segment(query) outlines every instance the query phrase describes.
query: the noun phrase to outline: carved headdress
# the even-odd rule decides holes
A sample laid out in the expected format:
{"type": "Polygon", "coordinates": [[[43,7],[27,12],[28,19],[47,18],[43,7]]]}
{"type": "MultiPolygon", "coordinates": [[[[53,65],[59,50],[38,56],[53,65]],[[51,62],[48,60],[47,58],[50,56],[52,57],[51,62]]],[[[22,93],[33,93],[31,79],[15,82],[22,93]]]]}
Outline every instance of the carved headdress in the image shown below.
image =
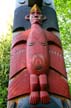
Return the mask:
{"type": "Polygon", "coordinates": [[[30,13],[37,12],[41,13],[41,11],[37,4],[34,4],[30,11],[30,13]]]}

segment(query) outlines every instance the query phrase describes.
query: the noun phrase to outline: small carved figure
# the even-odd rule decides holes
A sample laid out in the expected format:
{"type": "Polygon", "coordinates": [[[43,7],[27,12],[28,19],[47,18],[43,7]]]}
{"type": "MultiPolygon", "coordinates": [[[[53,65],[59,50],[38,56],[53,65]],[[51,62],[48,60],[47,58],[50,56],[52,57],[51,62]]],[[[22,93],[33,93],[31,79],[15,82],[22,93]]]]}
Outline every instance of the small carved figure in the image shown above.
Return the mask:
{"type": "Polygon", "coordinates": [[[27,52],[26,58],[27,56],[27,67],[28,71],[30,74],[30,87],[31,91],[30,98],[30,102],[31,104],[35,104],[39,103],[39,101],[44,104],[48,103],[50,99],[48,95],[47,89],[48,85],[47,77],[47,73],[49,65],[49,58],[48,49],[48,45],[45,33],[43,29],[42,29],[40,25],[43,23],[41,22],[47,18],[45,17],[41,14],[41,13],[40,9],[36,6],[38,5],[34,5],[31,10],[30,13],[30,15],[25,18],[28,19],[29,19],[31,24],[31,29],[30,33],[28,37],[27,44],[27,50],[26,54],[27,52]]]}

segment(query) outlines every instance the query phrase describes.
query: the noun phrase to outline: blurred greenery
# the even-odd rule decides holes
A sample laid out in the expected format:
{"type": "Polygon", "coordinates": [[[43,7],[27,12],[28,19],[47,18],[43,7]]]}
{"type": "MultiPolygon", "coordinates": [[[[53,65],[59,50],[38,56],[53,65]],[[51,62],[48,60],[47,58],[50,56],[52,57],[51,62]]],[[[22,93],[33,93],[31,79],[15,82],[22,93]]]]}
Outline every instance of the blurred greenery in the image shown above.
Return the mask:
{"type": "Polygon", "coordinates": [[[60,0],[55,0],[55,4],[58,20],[60,31],[60,35],[61,33],[60,37],[61,39],[64,52],[64,55],[66,67],[68,78],[68,79],[70,90],[71,92],[71,26],[70,28],[71,22],[71,0],[62,0],[58,1],[60,0]]]}
{"type": "Polygon", "coordinates": [[[0,108],[6,108],[7,100],[7,92],[8,82],[9,68],[9,63],[10,59],[9,61],[10,57],[10,50],[11,42],[12,30],[10,24],[8,28],[8,33],[7,33],[5,37],[5,35],[0,38],[0,108]]]}
{"type": "MultiPolygon", "coordinates": [[[[68,76],[68,81],[70,88],[70,92],[71,90],[71,0],[55,0],[55,5],[57,14],[58,20],[60,31],[62,44],[64,52],[64,55],[66,67],[68,76]]],[[[12,37],[12,28],[11,23],[13,22],[10,22],[9,26],[8,24],[8,31],[6,35],[1,36],[0,41],[0,108],[6,108],[7,100],[7,94],[8,80],[9,70],[10,54],[11,41],[12,37]]]]}

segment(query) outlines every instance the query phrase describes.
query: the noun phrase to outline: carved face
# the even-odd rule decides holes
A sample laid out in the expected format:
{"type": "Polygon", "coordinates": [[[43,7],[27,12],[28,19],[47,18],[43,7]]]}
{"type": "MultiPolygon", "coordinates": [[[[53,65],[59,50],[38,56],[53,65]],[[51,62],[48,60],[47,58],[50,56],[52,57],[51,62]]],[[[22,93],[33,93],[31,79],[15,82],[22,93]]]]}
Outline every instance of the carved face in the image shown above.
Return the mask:
{"type": "Polygon", "coordinates": [[[30,23],[32,24],[36,23],[41,24],[42,20],[42,14],[39,12],[38,11],[30,13],[30,23]]]}

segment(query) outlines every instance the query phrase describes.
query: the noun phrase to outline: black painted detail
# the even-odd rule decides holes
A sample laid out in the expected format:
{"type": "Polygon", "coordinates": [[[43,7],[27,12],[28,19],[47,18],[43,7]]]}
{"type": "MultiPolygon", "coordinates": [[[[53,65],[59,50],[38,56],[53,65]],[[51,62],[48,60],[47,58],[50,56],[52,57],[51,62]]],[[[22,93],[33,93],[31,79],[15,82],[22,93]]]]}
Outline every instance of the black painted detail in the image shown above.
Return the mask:
{"type": "Polygon", "coordinates": [[[63,104],[63,108],[69,108],[69,105],[67,104],[68,103],[63,101],[62,104],[63,104]]]}
{"type": "Polygon", "coordinates": [[[14,30],[12,31],[15,32],[20,31],[18,30],[24,31],[26,29],[23,27],[19,27],[14,30]]]}
{"type": "Polygon", "coordinates": [[[39,5],[37,6],[42,6],[43,0],[28,0],[29,6],[31,6],[31,7],[35,4],[39,5]]]}
{"type": "Polygon", "coordinates": [[[20,41],[19,41],[12,46],[12,48],[16,47],[17,45],[26,44],[28,42],[26,40],[22,40],[20,41]]]}
{"type": "Polygon", "coordinates": [[[58,44],[52,41],[48,41],[48,45],[55,45],[59,47],[60,48],[62,48],[61,45],[58,44]]]}
{"type": "Polygon", "coordinates": [[[42,27],[43,25],[43,28],[47,29],[49,31],[59,31],[58,22],[56,13],[54,9],[47,6],[43,6],[42,8],[42,12],[45,17],[46,15],[47,20],[45,22],[44,20],[42,27]]]}
{"type": "Polygon", "coordinates": [[[29,14],[30,8],[31,7],[26,6],[23,6],[16,8],[14,15],[13,29],[13,32],[21,31],[25,31],[23,30],[30,28],[30,26],[31,26],[29,21],[25,20],[25,16],[29,14]]]}
{"type": "Polygon", "coordinates": [[[50,66],[49,68],[52,70],[53,70],[57,73],[61,75],[66,79],[67,79],[67,76],[64,75],[57,70],[53,67],[50,66]]]}
{"type": "MultiPolygon", "coordinates": [[[[30,11],[30,7],[26,6],[22,6],[17,8],[16,9],[14,15],[14,19],[13,28],[13,32],[25,30],[30,28],[31,26],[30,21],[25,20],[25,16],[28,15],[29,15],[30,11]]],[[[58,23],[56,14],[55,10],[47,6],[43,6],[41,10],[43,15],[46,16],[47,20],[46,20],[42,23],[42,27],[47,30],[50,31],[59,31],[58,23]]]]}

